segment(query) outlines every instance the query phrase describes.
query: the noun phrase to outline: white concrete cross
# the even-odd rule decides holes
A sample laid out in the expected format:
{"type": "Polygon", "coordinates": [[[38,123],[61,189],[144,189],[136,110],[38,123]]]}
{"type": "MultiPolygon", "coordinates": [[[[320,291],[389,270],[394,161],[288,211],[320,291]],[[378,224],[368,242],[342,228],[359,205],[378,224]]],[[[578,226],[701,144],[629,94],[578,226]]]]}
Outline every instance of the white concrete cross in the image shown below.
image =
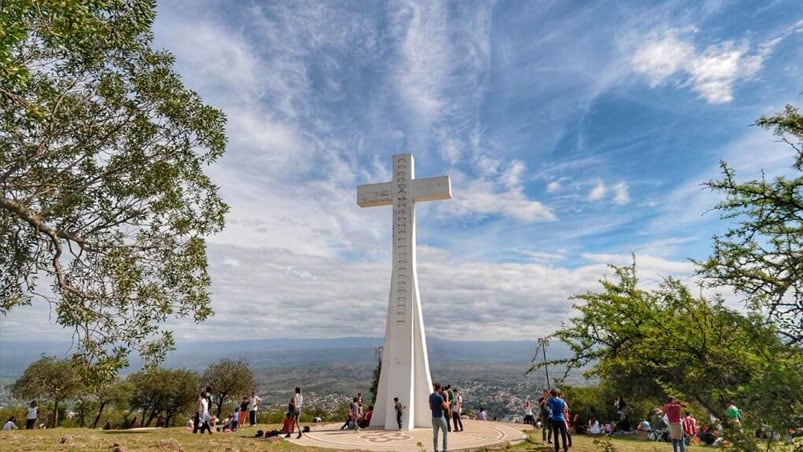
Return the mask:
{"type": "Polygon", "coordinates": [[[358,186],[357,202],[360,207],[393,205],[393,267],[387,315],[385,336],[380,377],[371,425],[389,430],[398,430],[393,399],[397,397],[407,407],[402,428],[409,431],[416,427],[431,427],[431,415],[428,404],[428,397],[432,389],[424,328],[419,297],[416,264],[416,242],[414,208],[416,202],[451,199],[450,178],[446,176],[414,180],[414,160],[411,154],[393,155],[393,173],[391,182],[358,186]]]}

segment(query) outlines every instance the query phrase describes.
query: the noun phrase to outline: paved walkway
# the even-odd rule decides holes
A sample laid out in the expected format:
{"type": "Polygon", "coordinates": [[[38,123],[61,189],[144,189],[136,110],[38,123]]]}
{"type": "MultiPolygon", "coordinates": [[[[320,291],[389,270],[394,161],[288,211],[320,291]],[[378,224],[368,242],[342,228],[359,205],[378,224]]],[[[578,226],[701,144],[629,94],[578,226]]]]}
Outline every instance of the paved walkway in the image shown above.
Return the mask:
{"type": "MultiPolygon", "coordinates": [[[[400,452],[425,451],[433,452],[432,428],[420,428],[409,431],[392,431],[365,429],[359,431],[339,429],[342,424],[311,425],[311,431],[297,440],[295,433],[287,440],[299,445],[341,450],[397,451],[400,452]]],[[[503,448],[510,444],[515,444],[526,440],[527,434],[521,429],[531,427],[521,424],[512,424],[488,421],[463,420],[464,432],[450,432],[448,436],[449,451],[470,451],[482,448],[503,448]]],[[[442,436],[439,440],[439,452],[442,441],[442,436]]]]}

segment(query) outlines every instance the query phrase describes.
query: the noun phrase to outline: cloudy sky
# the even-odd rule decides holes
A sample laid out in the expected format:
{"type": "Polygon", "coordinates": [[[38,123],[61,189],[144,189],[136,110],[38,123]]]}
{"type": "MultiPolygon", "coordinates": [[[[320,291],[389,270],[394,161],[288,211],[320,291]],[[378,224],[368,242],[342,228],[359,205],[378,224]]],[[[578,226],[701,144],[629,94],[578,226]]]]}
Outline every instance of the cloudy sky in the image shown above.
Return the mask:
{"type": "MultiPolygon", "coordinates": [[[[208,172],[231,207],[225,231],[208,241],[215,317],[199,327],[186,320],[169,323],[180,341],[245,338],[383,336],[391,267],[391,208],[359,208],[355,202],[357,185],[389,181],[392,154],[413,153],[418,177],[451,176],[453,199],[417,205],[418,267],[424,321],[428,335],[457,340],[533,339],[553,331],[572,314],[570,295],[596,289],[609,264],[628,265],[633,252],[646,285],[672,275],[693,284],[691,258],[704,258],[710,251],[711,236],[728,228],[711,208],[719,197],[700,185],[719,176],[719,161],[726,160],[742,179],[789,173],[792,151],[769,132],[750,126],[758,117],[778,112],[789,102],[800,106],[803,87],[803,2],[795,1],[419,1],[160,1],[154,46],[172,51],[185,84],[228,115],[228,153],[208,172]]],[[[0,319],[0,337],[7,339],[29,333],[58,334],[44,306],[22,308],[0,319]]]]}

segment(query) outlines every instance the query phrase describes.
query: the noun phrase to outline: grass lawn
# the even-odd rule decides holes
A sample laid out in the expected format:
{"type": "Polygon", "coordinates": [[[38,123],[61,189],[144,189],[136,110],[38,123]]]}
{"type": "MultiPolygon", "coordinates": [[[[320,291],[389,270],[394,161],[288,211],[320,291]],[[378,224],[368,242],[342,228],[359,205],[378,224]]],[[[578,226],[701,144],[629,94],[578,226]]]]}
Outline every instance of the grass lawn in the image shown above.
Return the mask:
{"type": "MultiPolygon", "coordinates": [[[[268,431],[280,425],[262,425],[232,433],[216,433],[212,435],[194,435],[183,428],[156,429],[140,433],[124,433],[118,430],[108,434],[103,431],[77,428],[64,429],[0,431],[0,451],[112,451],[117,444],[120,451],[132,452],[137,451],[183,452],[205,451],[224,452],[266,451],[321,452],[332,450],[298,446],[279,438],[259,439],[252,436],[257,429],[268,431]]],[[[619,452],[646,452],[659,451],[668,452],[672,450],[671,444],[664,442],[659,443],[633,437],[613,437],[610,443],[619,452]]],[[[540,432],[535,432],[530,435],[531,441],[507,448],[511,452],[526,451],[550,452],[554,450],[551,444],[542,446],[540,432]]],[[[593,439],[587,436],[575,436],[571,452],[602,452],[606,449],[593,443],[593,439]]],[[[701,452],[718,449],[702,446],[690,446],[688,450],[701,452]]],[[[792,450],[778,445],[777,451],[792,450]]]]}

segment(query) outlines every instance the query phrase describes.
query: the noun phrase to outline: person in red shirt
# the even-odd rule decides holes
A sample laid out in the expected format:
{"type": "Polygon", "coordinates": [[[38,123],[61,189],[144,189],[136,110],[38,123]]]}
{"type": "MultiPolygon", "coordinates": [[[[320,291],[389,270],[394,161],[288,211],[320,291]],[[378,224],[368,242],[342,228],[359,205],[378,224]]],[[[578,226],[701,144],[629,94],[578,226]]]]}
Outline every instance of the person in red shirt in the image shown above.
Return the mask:
{"type": "Polygon", "coordinates": [[[681,452],[685,452],[684,432],[681,423],[681,408],[685,406],[685,404],[680,403],[675,399],[670,397],[663,406],[663,412],[668,418],[670,430],[670,438],[672,442],[673,452],[678,452],[678,448],[681,452]]]}
{"type": "Polygon", "coordinates": [[[693,438],[697,435],[697,421],[689,411],[685,411],[685,416],[682,422],[683,430],[686,436],[693,438]]]}

